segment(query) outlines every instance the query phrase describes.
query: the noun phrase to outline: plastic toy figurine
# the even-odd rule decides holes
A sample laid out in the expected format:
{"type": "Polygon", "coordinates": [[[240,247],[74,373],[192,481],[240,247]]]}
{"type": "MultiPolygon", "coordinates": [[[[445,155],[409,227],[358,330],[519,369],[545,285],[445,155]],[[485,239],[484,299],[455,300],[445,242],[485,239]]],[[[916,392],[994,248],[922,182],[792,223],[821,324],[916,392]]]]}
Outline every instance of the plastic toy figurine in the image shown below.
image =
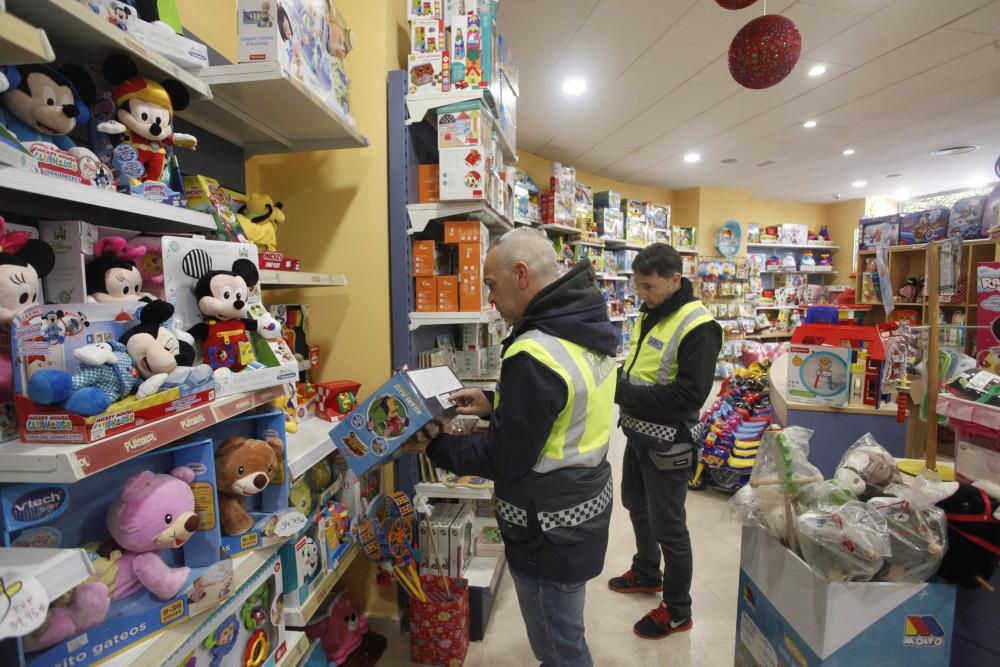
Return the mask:
{"type": "Polygon", "coordinates": [[[174,307],[167,302],[156,300],[143,307],[139,313],[139,324],[122,335],[119,340],[125,347],[143,381],[136,393],[140,399],[158,392],[177,387],[181,387],[181,395],[189,395],[213,386],[213,371],[206,363],[193,367],[195,356],[192,338],[185,332],[174,331],[163,326],[173,315],[174,307]]]}
{"type": "Polygon", "coordinates": [[[227,536],[240,535],[253,528],[254,522],[246,508],[243,498],[257,494],[264,490],[275,475],[284,450],[283,442],[276,438],[270,438],[266,441],[231,436],[220,445],[215,454],[215,464],[218,483],[220,520],[223,531],[227,536]]]}
{"type": "Polygon", "coordinates": [[[142,291],[142,276],[134,261],[145,254],[145,249],[136,247],[128,248],[126,239],[119,237],[106,237],[98,240],[95,246],[95,259],[88,263],[85,270],[86,281],[89,301],[100,303],[132,303],[140,301],[152,301],[152,296],[142,291]]]}
{"type": "Polygon", "coordinates": [[[818,235],[819,239],[820,239],[828,243],[830,240],[830,238],[828,230],[827,225],[821,225],[818,235]]]}
{"type": "Polygon", "coordinates": [[[817,263],[817,266],[824,267],[831,266],[831,268],[833,264],[831,254],[826,252],[822,252],[817,263]]]}
{"type": "Polygon", "coordinates": [[[788,272],[793,272],[797,270],[797,266],[795,257],[793,253],[789,252],[782,258],[781,267],[782,270],[788,272]]]}
{"type": "Polygon", "coordinates": [[[366,617],[354,608],[347,591],[341,591],[331,598],[330,602],[317,614],[317,619],[304,629],[309,640],[317,639],[321,641],[326,658],[334,664],[344,664],[351,653],[360,647],[368,630],[368,622],[366,617]]]}
{"type": "Polygon", "coordinates": [[[277,226],[285,221],[282,202],[274,202],[270,195],[253,193],[248,199],[246,204],[239,209],[237,216],[240,224],[250,241],[257,245],[259,250],[273,252],[277,250],[276,232],[277,226]]]}
{"type": "Polygon", "coordinates": [[[920,277],[911,277],[913,276],[907,278],[903,286],[900,287],[898,291],[898,295],[905,300],[909,302],[915,301],[919,297],[924,286],[924,279],[920,277]]]}
{"type": "Polygon", "coordinates": [[[203,643],[204,647],[209,650],[212,657],[209,667],[220,667],[225,659],[235,647],[239,632],[239,621],[234,613],[226,619],[203,643]]]}
{"type": "Polygon", "coordinates": [[[140,384],[140,376],[124,345],[115,340],[83,346],[73,351],[73,355],[81,362],[77,372],[71,374],[59,369],[40,369],[31,376],[28,383],[27,394],[34,402],[46,405],[57,405],[66,411],[85,416],[91,416],[103,413],[113,403],[130,394],[140,384]]]}
{"type": "Polygon", "coordinates": [[[771,255],[766,261],[765,270],[769,272],[773,272],[782,270],[782,263],[776,255],[771,255]]]}
{"type": "Polygon", "coordinates": [[[815,270],[816,262],[811,251],[807,250],[803,254],[800,260],[800,271],[811,271],[815,270]]]}

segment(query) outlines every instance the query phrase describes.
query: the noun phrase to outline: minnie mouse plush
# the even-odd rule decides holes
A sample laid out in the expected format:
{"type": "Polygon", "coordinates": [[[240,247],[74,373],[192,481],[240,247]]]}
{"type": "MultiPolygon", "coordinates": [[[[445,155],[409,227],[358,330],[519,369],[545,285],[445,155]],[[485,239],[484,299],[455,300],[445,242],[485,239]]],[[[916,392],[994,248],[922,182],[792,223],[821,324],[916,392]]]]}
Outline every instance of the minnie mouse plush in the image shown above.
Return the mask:
{"type": "Polygon", "coordinates": [[[145,247],[128,247],[126,240],[120,237],[107,237],[98,240],[95,246],[95,259],[86,266],[85,274],[89,301],[100,303],[132,303],[140,301],[148,302],[152,300],[152,296],[142,291],[142,275],[133,260],[140,258],[146,253],[145,247]]]}

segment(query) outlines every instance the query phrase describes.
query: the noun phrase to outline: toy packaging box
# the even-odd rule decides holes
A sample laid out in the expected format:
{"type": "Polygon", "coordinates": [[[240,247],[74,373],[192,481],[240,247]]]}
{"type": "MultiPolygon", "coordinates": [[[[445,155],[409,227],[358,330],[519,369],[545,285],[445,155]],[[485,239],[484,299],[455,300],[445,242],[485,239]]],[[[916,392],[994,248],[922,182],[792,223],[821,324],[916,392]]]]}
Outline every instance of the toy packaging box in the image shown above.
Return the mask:
{"type": "Polygon", "coordinates": [[[962,199],[954,203],[950,214],[947,233],[949,237],[957,237],[967,240],[984,237],[982,228],[986,196],[976,196],[962,199]]]}
{"type": "Polygon", "coordinates": [[[228,189],[222,187],[216,179],[200,175],[188,175],[183,178],[184,189],[186,194],[188,208],[212,215],[216,225],[215,239],[221,241],[228,241],[236,243],[250,243],[242,227],[236,214],[240,204],[234,200],[228,189]]]}
{"type": "Polygon", "coordinates": [[[955,614],[956,587],[948,584],[853,583],[831,583],[818,578],[807,564],[761,529],[743,527],[735,661],[736,667],[758,667],[762,665],[799,665],[803,667],[830,667],[846,665],[900,665],[945,666],[950,664],[955,614]]]}
{"type": "Polygon", "coordinates": [[[406,440],[433,419],[445,413],[454,406],[447,396],[462,388],[462,384],[448,366],[402,372],[395,375],[378,389],[343,421],[330,430],[330,436],[352,471],[359,475],[390,458],[406,440]]]}
{"type": "Polygon", "coordinates": [[[673,226],[671,236],[672,243],[675,248],[684,249],[697,249],[698,243],[697,228],[691,227],[687,227],[673,226]]]}
{"type": "MultiPolygon", "coordinates": [[[[70,485],[48,484],[5,485],[0,491],[3,545],[28,548],[83,548],[91,559],[95,575],[50,604],[50,615],[72,610],[76,590],[87,596],[102,591],[111,597],[110,607],[103,621],[35,652],[29,640],[22,641],[26,665],[89,665],[104,659],[167,627],[212,608],[235,593],[232,560],[220,558],[220,538],[215,501],[215,477],[211,445],[203,439],[189,444],[157,451],[126,461],[110,470],[70,485]],[[168,568],[190,568],[176,594],[162,599],[143,586],[131,567],[136,552],[126,552],[114,539],[105,520],[129,480],[147,471],[162,476],[148,492],[162,494],[164,511],[169,513],[172,507],[182,525],[170,527],[159,523],[176,539],[178,534],[191,535],[179,548],[156,549],[158,535],[149,536],[149,544],[132,548],[149,548],[168,568]],[[177,494],[180,483],[189,487],[193,496],[193,513],[177,494]],[[170,472],[182,466],[193,478],[187,483],[170,472]],[[201,522],[192,531],[187,524],[192,518],[201,522]]],[[[120,503],[119,526],[137,519],[128,515],[149,510],[136,504],[120,503]]],[[[136,532],[129,539],[143,539],[136,532]]]]}
{"type": "Polygon", "coordinates": [[[471,101],[443,107],[439,110],[437,120],[438,148],[462,148],[472,146],[485,146],[490,143],[493,130],[493,120],[480,101],[471,101]]]}
{"type": "Polygon", "coordinates": [[[900,231],[900,215],[889,215],[880,217],[860,220],[860,233],[858,245],[859,250],[868,250],[873,249],[878,245],[886,244],[893,247],[899,243],[900,231]]]}
{"type": "MultiPolygon", "coordinates": [[[[80,376],[82,387],[96,386],[83,384],[86,374],[73,352],[88,345],[117,340],[138,321],[138,311],[146,304],[138,302],[123,304],[66,304],[59,306],[34,306],[18,312],[14,319],[12,331],[12,352],[15,393],[15,406],[19,431],[23,440],[33,442],[85,443],[141,427],[163,417],[203,405],[214,399],[215,389],[211,379],[195,379],[141,399],[131,393],[112,403],[103,413],[87,417],[67,411],[56,405],[41,404],[28,397],[28,383],[33,374],[40,369],[53,369],[80,376]]],[[[133,366],[130,372],[139,377],[133,366]]]]}
{"type": "Polygon", "coordinates": [[[597,229],[597,233],[602,239],[624,240],[624,218],[621,209],[603,208],[597,208],[595,211],[595,220],[597,229]]]}
{"type": "Polygon", "coordinates": [[[904,215],[900,218],[899,227],[899,245],[921,244],[946,238],[949,224],[950,210],[944,206],[923,211],[904,215]]]}
{"type": "Polygon", "coordinates": [[[414,54],[422,54],[439,52],[445,50],[447,46],[443,20],[437,19],[418,19],[410,22],[410,37],[411,41],[410,52],[414,54]]]}
{"type": "Polygon", "coordinates": [[[850,381],[851,350],[843,348],[807,345],[794,345],[790,348],[789,357],[787,383],[789,399],[799,403],[843,407],[849,403],[850,381]]]}
{"type": "Polygon", "coordinates": [[[443,17],[442,12],[442,4],[441,0],[407,0],[408,4],[408,18],[410,21],[431,19],[440,19],[443,17]]]}
{"type": "Polygon", "coordinates": [[[779,231],[779,243],[782,245],[804,245],[808,243],[808,225],[802,224],[791,224],[785,223],[780,226],[779,231]]]}
{"type": "MultiPolygon", "coordinates": [[[[451,29],[451,85],[457,89],[482,88],[494,90],[498,81],[496,75],[498,70],[496,59],[496,16],[494,11],[475,14],[458,15],[452,18],[451,29]]],[[[495,98],[500,96],[494,93],[495,98]]]]}
{"type": "Polygon", "coordinates": [[[413,54],[408,55],[408,94],[447,92],[450,88],[446,70],[446,63],[451,62],[446,52],[437,52],[413,54]]]}
{"type": "Polygon", "coordinates": [[[980,365],[995,373],[1000,373],[1000,262],[984,262],[977,264],[977,317],[976,358],[980,365]]]}

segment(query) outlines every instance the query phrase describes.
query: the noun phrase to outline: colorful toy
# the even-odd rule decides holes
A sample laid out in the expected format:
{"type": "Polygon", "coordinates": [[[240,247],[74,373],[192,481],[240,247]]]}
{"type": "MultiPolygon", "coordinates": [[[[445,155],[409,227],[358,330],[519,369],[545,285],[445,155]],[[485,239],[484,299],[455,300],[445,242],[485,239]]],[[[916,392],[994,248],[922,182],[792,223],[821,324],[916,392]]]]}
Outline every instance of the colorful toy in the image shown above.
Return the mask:
{"type": "Polygon", "coordinates": [[[859,250],[868,250],[882,244],[893,246],[900,242],[900,215],[892,215],[860,220],[859,250]]]}
{"type": "Polygon", "coordinates": [[[950,213],[949,208],[939,207],[924,211],[908,214],[901,217],[899,224],[899,244],[904,245],[925,243],[946,238],[950,213]]]}
{"type": "Polygon", "coordinates": [[[923,582],[938,570],[945,551],[946,535],[946,522],[943,510],[937,507],[917,508],[905,499],[892,497],[875,497],[866,502],[868,507],[882,515],[887,525],[890,541],[891,553],[884,558],[884,565],[875,578],[882,581],[917,583],[923,582]]]}
{"type": "Polygon", "coordinates": [[[46,405],[57,405],[66,411],[85,416],[92,416],[104,412],[113,403],[130,394],[140,384],[140,376],[124,345],[117,341],[99,342],[76,349],[73,354],[80,362],[80,367],[73,374],[57,369],[40,369],[33,374],[28,383],[27,394],[34,402],[46,405]]]}
{"type": "Polygon", "coordinates": [[[827,225],[821,225],[820,230],[818,234],[818,238],[828,243],[830,240],[830,238],[828,230],[827,225]]]}
{"type": "Polygon", "coordinates": [[[78,148],[68,135],[79,125],[85,126],[89,118],[89,107],[93,103],[96,93],[93,81],[83,68],[73,65],[65,65],[57,69],[44,65],[8,65],[0,67],[0,123],[13,133],[22,143],[43,142],[52,143],[65,152],[78,148]]]}
{"type": "Polygon", "coordinates": [[[142,276],[134,261],[145,254],[145,249],[138,247],[129,248],[125,239],[120,237],[106,237],[98,240],[94,247],[95,258],[87,264],[85,271],[88,301],[100,303],[131,303],[151,300],[151,296],[143,291],[142,276]]]}
{"type": "Polygon", "coordinates": [[[766,271],[771,272],[782,271],[782,261],[778,259],[777,255],[772,255],[766,260],[765,269],[766,271]]]}
{"type": "Polygon", "coordinates": [[[138,236],[127,240],[126,252],[134,253],[138,259],[136,266],[141,276],[143,288],[156,298],[164,299],[164,283],[161,237],[145,236],[138,236]],[[144,249],[144,253],[139,253],[139,249],[144,249]]]}
{"type": "Polygon", "coordinates": [[[278,225],[285,221],[282,202],[274,202],[270,195],[254,193],[248,198],[247,203],[239,208],[237,215],[240,224],[250,241],[257,245],[259,250],[273,252],[277,250],[276,230],[278,225]]]}
{"type": "Polygon", "coordinates": [[[213,371],[206,363],[194,367],[195,352],[189,334],[168,329],[163,326],[173,315],[175,307],[163,301],[155,300],[139,310],[139,324],[122,335],[119,340],[125,347],[143,381],[135,394],[140,398],[175,387],[181,387],[181,395],[188,395],[211,387],[213,383],[213,371]]]}
{"type": "Polygon", "coordinates": [[[816,267],[816,263],[811,250],[806,250],[803,254],[800,260],[800,271],[813,271],[816,267]]]}
{"type": "Polygon", "coordinates": [[[948,524],[948,548],[937,574],[948,581],[967,588],[987,587],[1000,562],[1000,487],[994,482],[979,481],[972,485],[959,482],[945,483],[941,486],[948,495],[935,504],[945,512],[948,524]]]}
{"type": "Polygon", "coordinates": [[[789,252],[782,258],[781,267],[782,270],[788,272],[793,272],[797,270],[795,255],[793,253],[789,252]]]}
{"type": "Polygon", "coordinates": [[[346,659],[362,645],[368,632],[368,621],[364,615],[356,610],[350,599],[348,591],[336,592],[317,614],[316,619],[306,626],[305,633],[310,640],[319,640],[327,660],[336,665],[346,664],[346,659]]]}
{"type": "Polygon", "coordinates": [[[210,667],[220,667],[225,659],[235,647],[239,632],[237,615],[233,614],[229,617],[208,637],[203,641],[203,646],[210,651],[211,657],[210,667]]]}
{"type": "Polygon", "coordinates": [[[298,511],[307,517],[311,515],[313,507],[313,494],[309,484],[305,478],[303,478],[290,487],[290,507],[298,511]]]}
{"type": "Polygon", "coordinates": [[[822,252],[817,263],[817,267],[832,267],[833,263],[831,254],[826,252],[822,252]]]}
{"type": "Polygon", "coordinates": [[[892,455],[869,434],[865,434],[846,451],[836,469],[834,478],[850,489],[859,498],[866,498],[881,494],[888,485],[901,482],[900,472],[892,455]]]}
{"type": "Polygon", "coordinates": [[[246,508],[243,498],[259,493],[265,489],[275,475],[279,461],[283,458],[284,446],[281,440],[272,437],[265,441],[240,437],[232,437],[225,440],[215,452],[215,462],[219,496],[219,515],[224,534],[228,536],[241,535],[253,528],[254,522],[246,508]]]}

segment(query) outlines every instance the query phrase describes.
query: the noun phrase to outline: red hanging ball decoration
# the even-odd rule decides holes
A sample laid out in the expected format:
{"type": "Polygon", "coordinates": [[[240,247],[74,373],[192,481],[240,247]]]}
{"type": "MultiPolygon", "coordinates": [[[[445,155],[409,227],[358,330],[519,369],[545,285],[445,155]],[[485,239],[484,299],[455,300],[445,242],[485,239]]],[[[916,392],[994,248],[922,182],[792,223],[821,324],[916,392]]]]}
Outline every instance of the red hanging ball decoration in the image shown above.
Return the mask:
{"type": "Polygon", "coordinates": [[[722,7],[729,10],[739,10],[748,7],[756,2],[758,0],[716,0],[716,3],[722,7]]]}
{"type": "Polygon", "coordinates": [[[764,89],[775,85],[780,82],[793,70],[800,56],[802,43],[800,33],[792,21],[780,15],[765,15],[749,22],[737,33],[730,46],[728,59],[730,72],[736,82],[749,89],[764,89]]]}

